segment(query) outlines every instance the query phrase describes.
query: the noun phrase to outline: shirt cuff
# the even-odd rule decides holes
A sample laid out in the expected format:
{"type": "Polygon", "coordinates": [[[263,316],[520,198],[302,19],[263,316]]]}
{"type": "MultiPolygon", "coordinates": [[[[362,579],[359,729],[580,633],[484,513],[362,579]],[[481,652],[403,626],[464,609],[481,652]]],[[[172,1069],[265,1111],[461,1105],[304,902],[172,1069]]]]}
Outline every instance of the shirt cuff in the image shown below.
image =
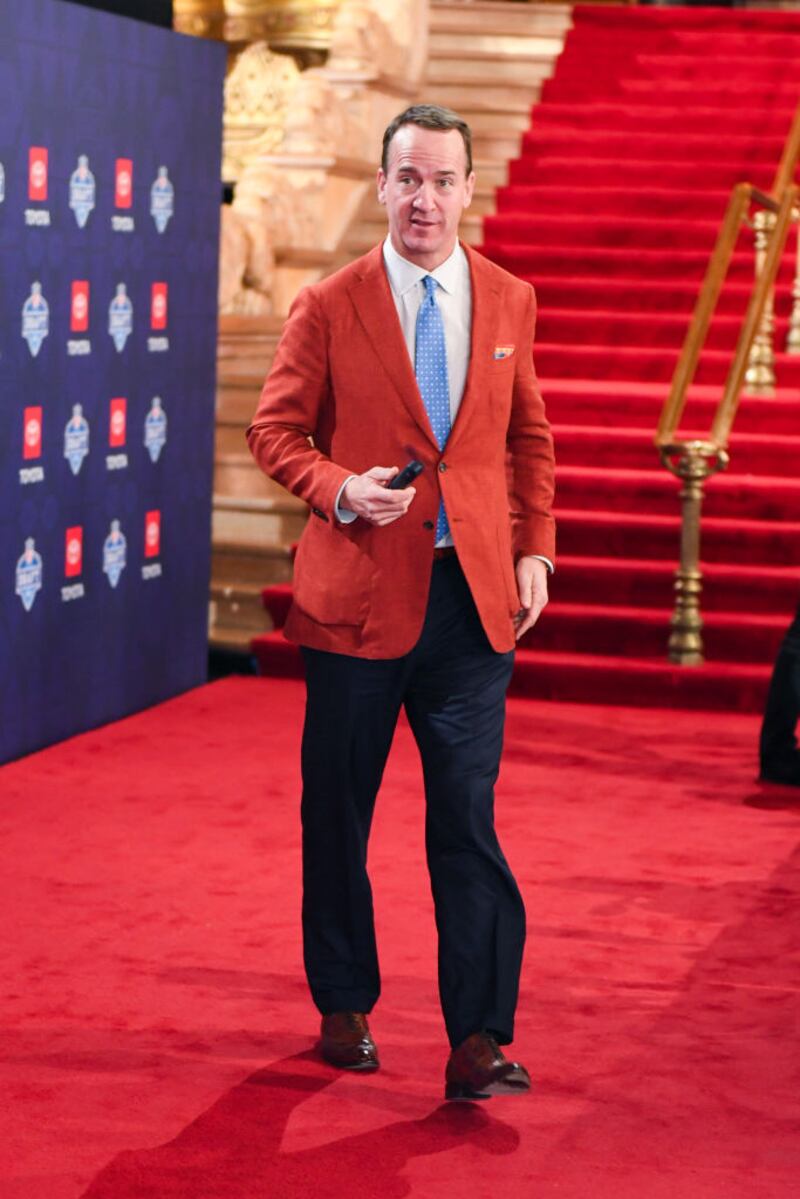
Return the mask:
{"type": "Polygon", "coordinates": [[[350,475],[345,479],[336,496],[334,507],[334,514],[336,519],[339,523],[346,524],[351,523],[357,519],[357,513],[345,508],[340,508],[340,501],[344,490],[350,480],[357,477],[356,475],[350,475]]]}
{"type": "Polygon", "coordinates": [[[544,562],[550,574],[554,574],[554,565],[550,559],[543,555],[535,554],[530,555],[530,556],[544,562]]]}

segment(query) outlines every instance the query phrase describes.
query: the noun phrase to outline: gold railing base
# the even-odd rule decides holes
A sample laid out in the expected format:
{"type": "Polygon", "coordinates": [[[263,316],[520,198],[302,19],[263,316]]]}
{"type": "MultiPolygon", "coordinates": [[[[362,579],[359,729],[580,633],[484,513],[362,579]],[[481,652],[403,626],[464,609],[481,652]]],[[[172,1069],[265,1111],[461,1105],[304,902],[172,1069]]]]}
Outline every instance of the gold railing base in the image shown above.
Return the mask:
{"type": "Polygon", "coordinates": [[[705,658],[702,652],[681,651],[669,649],[668,660],[670,663],[682,666],[698,666],[704,664],[705,658]]]}
{"type": "Polygon", "coordinates": [[[672,630],[668,644],[668,660],[682,666],[701,666],[705,660],[702,636],[703,621],[700,612],[700,601],[702,590],[702,573],[700,569],[700,521],[705,481],[728,465],[728,453],[710,441],[693,440],[660,447],[662,462],[683,484],[679,493],[682,511],[680,564],[674,576],[675,607],[670,622],[672,630]]]}

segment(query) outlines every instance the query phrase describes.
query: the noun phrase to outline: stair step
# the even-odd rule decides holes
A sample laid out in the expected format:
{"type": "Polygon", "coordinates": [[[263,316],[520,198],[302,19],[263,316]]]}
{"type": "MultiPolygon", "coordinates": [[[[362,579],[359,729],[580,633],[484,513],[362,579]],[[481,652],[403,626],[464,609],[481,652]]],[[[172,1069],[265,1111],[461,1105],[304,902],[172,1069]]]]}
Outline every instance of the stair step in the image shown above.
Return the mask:
{"type": "Polygon", "coordinates": [[[249,641],[253,636],[270,630],[270,621],[261,598],[262,589],[259,583],[239,581],[232,583],[212,578],[210,592],[213,609],[211,628],[211,638],[224,637],[230,635],[247,634],[240,639],[249,647],[249,641]]]}
{"type": "Polygon", "coordinates": [[[471,89],[480,84],[488,86],[496,85],[500,80],[505,86],[517,85],[530,88],[540,94],[553,73],[557,53],[542,55],[534,59],[529,57],[509,57],[492,53],[471,52],[457,49],[449,50],[443,47],[430,55],[427,71],[427,81],[436,86],[464,85],[471,89]]]}
{"type": "Polygon", "coordinates": [[[219,583],[256,583],[262,588],[269,583],[288,582],[292,577],[292,554],[287,546],[276,544],[250,544],[221,539],[212,543],[212,578],[219,583]]]}
{"type": "Polygon", "coordinates": [[[307,509],[305,505],[285,493],[278,497],[272,490],[267,496],[259,497],[249,494],[237,496],[215,495],[212,516],[212,535],[215,541],[232,541],[248,544],[270,542],[290,546],[301,536],[307,517],[307,509]]]}
{"type": "MultiPolygon", "coordinates": [[[[638,658],[518,649],[516,653],[514,670],[509,691],[512,695],[572,702],[599,702],[651,707],[762,712],[771,671],[771,667],[757,664],[706,663],[702,666],[684,667],[673,665],[663,658],[638,658]]],[[[261,673],[276,677],[303,677],[302,659],[298,647],[286,641],[280,631],[253,638],[251,647],[261,673]]]]}
{"type": "MultiPolygon", "coordinates": [[[[566,424],[586,423],[615,428],[620,426],[647,427],[654,432],[669,391],[669,382],[660,384],[642,382],[552,378],[546,382],[545,393],[550,419],[566,424]]],[[[783,435],[796,436],[800,431],[796,392],[792,389],[778,389],[773,397],[742,396],[737,413],[735,439],[753,433],[778,437],[783,435]]],[[[695,427],[709,430],[723,390],[713,386],[696,385],[689,390],[686,417],[695,427]]]]}
{"type": "MultiPolygon", "coordinates": [[[[551,414],[551,425],[558,452],[559,467],[583,465],[592,460],[602,462],[604,468],[617,468],[643,470],[663,470],[655,444],[653,428],[618,427],[586,424],[570,425],[554,423],[551,414]]],[[[731,438],[729,447],[732,468],[738,476],[760,475],[794,478],[800,463],[800,435],[777,437],[766,434],[735,432],[731,438]]],[[[681,435],[682,440],[693,438],[701,439],[707,432],[706,428],[691,429],[689,425],[681,435]]],[[[800,431],[800,416],[796,423],[800,431]]]]}
{"type": "MultiPolygon", "coordinates": [[[[593,655],[651,657],[666,656],[670,631],[671,608],[642,608],[556,601],[551,603],[536,626],[520,642],[524,648],[555,652],[574,652],[593,655]]],[[[782,613],[761,613],[755,614],[708,611],[704,612],[703,641],[708,660],[771,664],[791,619],[792,610],[782,613]]]]}
{"type": "Polygon", "coordinates": [[[495,34],[507,34],[515,36],[536,35],[563,35],[572,25],[572,6],[564,4],[505,3],[500,0],[471,0],[467,5],[463,1],[447,3],[440,0],[433,0],[430,7],[430,29],[438,33],[448,33],[453,31],[483,35],[488,26],[495,34]]]}
{"type": "Polygon", "coordinates": [[[429,62],[456,56],[476,61],[501,58],[528,65],[531,71],[531,78],[544,77],[537,74],[538,70],[545,70],[549,73],[553,59],[562,52],[562,39],[560,35],[552,35],[504,33],[482,33],[476,36],[473,32],[456,30],[440,31],[434,29],[429,32],[429,62]]]}
{"type": "Polygon", "coordinates": [[[531,85],[529,81],[507,82],[492,85],[481,80],[472,79],[455,82],[444,82],[434,77],[429,79],[426,89],[426,96],[429,101],[454,109],[474,128],[484,114],[496,116],[500,122],[506,114],[524,118],[523,128],[527,128],[530,120],[531,108],[538,98],[540,88],[531,85]]]}
{"type": "Polygon", "coordinates": [[[762,712],[771,673],[771,667],[758,664],[735,664],[710,662],[694,667],[673,665],[663,658],[639,658],[526,650],[518,650],[509,691],[511,695],[568,702],[602,702],[644,707],[762,712]]]}
{"type": "MultiPolygon", "coordinates": [[[[675,562],[663,560],[612,558],[559,554],[556,573],[551,581],[550,590],[553,601],[572,603],[586,602],[588,595],[598,605],[670,608],[674,599],[675,562]]],[[[795,610],[800,593],[800,567],[752,566],[739,563],[704,563],[703,568],[701,603],[703,612],[763,612],[780,615],[788,623],[788,616],[795,610]]],[[[283,622],[275,620],[276,628],[283,622]]]]}
{"type": "MultiPolygon", "coordinates": [[[[664,512],[643,514],[641,504],[636,512],[567,507],[560,496],[556,509],[559,552],[571,556],[595,555],[600,547],[606,557],[647,558],[653,561],[665,560],[674,564],[678,562],[681,524],[676,495],[674,516],[664,512]]],[[[800,522],[783,519],[772,520],[738,519],[705,515],[702,523],[700,553],[702,563],[735,563],[742,559],[742,546],[747,545],[747,563],[782,567],[800,562],[800,522]]]]}

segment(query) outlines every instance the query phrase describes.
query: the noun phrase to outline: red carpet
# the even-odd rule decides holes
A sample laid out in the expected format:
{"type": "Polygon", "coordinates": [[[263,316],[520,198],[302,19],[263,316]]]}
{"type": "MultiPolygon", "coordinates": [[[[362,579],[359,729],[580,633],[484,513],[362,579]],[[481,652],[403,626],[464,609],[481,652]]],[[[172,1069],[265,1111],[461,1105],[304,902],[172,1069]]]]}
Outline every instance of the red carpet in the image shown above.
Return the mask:
{"type": "MultiPolygon", "coordinates": [[[[484,220],[484,250],[491,258],[536,285],[540,309],[535,356],[556,438],[559,563],[550,607],[518,656],[514,685],[519,693],[537,697],[758,711],[763,703],[771,662],[800,595],[799,356],[778,355],[779,389],[775,399],[744,399],[734,434],[730,472],[709,483],[703,531],[707,667],[673,668],[665,660],[679,533],[678,483],[659,465],[652,443],[657,421],[732,184],[745,179],[769,189],[800,92],[800,12],[579,7],[553,78],[546,83],[509,184],[498,193],[498,214],[484,220]]],[[[753,256],[743,237],[687,410],[688,429],[707,430],[728,368],[753,271],[753,256]]],[[[254,650],[265,673],[298,673],[297,657],[278,634],[256,639],[254,650]]],[[[794,255],[792,238],[782,272],[777,311],[778,338],[786,338],[794,255]]],[[[272,588],[266,602],[279,628],[286,598],[272,588]]]]}
{"type": "Polygon", "coordinates": [[[4,1199],[324,1199],[454,1199],[511,1196],[569,1199],[785,1199],[796,1194],[800,1163],[797,1037],[800,1029],[798,795],[754,784],[756,719],[744,717],[512,701],[498,800],[498,823],[528,906],[529,937],[515,1050],[534,1073],[534,1094],[483,1104],[442,1106],[443,1030],[436,1000],[433,919],[424,869],[419,767],[407,728],[399,731],[377,811],[372,856],[385,992],[373,1020],[385,1066],[375,1077],[340,1077],[311,1056],[316,1021],[302,978],[299,938],[297,768],[302,688],[295,682],[229,679],[3,768],[2,1023],[0,1191],[4,1199]]]}

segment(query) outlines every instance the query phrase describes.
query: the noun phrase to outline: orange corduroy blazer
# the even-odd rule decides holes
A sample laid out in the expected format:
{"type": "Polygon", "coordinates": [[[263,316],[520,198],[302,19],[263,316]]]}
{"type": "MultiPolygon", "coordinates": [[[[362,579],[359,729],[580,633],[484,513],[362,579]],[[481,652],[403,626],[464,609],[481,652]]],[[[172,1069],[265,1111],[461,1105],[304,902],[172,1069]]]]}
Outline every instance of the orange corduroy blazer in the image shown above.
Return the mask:
{"type": "Polygon", "coordinates": [[[443,453],[438,448],[419,392],[378,246],[360,259],[299,294],[292,307],[246,439],[262,470],[312,507],[295,559],[292,606],[285,629],[288,639],[313,648],[369,658],[396,658],[408,652],[419,638],[424,620],[432,567],[436,516],[442,495],[458,555],[490,644],[501,653],[515,646],[513,616],[519,608],[514,563],[521,555],[540,554],[555,560],[554,523],[551,513],[554,468],[552,441],[532,361],[536,301],[532,288],[466,246],[472,284],[472,337],[468,374],[461,404],[443,453]],[[343,525],[334,516],[335,499],[345,479],[375,466],[402,466],[415,457],[424,464],[408,514],[385,527],[374,527],[362,519],[343,525]]]}

